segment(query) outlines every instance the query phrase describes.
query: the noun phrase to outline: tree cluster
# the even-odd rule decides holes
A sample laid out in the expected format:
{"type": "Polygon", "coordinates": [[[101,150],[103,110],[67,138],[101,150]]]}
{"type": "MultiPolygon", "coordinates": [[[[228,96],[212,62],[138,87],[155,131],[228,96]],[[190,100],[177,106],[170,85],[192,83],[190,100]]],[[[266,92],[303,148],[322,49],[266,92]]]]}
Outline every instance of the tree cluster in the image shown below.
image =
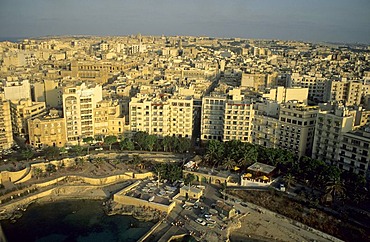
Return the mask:
{"type": "Polygon", "coordinates": [[[159,179],[166,179],[170,181],[171,183],[175,181],[180,180],[182,177],[182,170],[181,166],[177,163],[158,163],[154,166],[154,170],[157,175],[159,175],[159,179]]]}
{"type": "Polygon", "coordinates": [[[159,137],[155,135],[151,135],[145,132],[140,131],[135,133],[132,139],[125,138],[120,142],[120,146],[121,150],[140,150],[153,151],[153,150],[157,151],[172,152],[183,153],[189,150],[191,144],[190,139],[181,137],[167,136],[163,137],[159,137]]]}
{"type": "Polygon", "coordinates": [[[278,172],[282,173],[285,177],[285,180],[288,186],[294,181],[299,181],[312,187],[320,190],[324,190],[333,196],[346,196],[357,201],[364,200],[367,192],[364,189],[366,182],[364,177],[350,172],[342,172],[337,166],[328,164],[323,161],[304,156],[299,158],[298,156],[289,151],[277,148],[269,148],[249,143],[244,143],[240,141],[234,140],[226,142],[221,142],[216,140],[212,140],[207,143],[206,152],[204,158],[205,163],[211,166],[231,170],[236,167],[244,170],[249,166],[255,162],[259,162],[277,167],[278,172]]]}

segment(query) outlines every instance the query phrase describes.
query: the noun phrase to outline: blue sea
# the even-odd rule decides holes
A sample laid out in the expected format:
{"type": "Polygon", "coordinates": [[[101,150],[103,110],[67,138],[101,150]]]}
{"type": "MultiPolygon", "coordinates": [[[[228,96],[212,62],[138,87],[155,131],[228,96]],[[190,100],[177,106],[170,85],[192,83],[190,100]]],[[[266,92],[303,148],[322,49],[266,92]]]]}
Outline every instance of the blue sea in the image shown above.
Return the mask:
{"type": "Polygon", "coordinates": [[[9,242],[18,241],[26,242],[30,241],[41,242],[75,242],[90,242],[102,241],[106,242],[115,241],[122,241],[127,242],[136,241],[144,235],[154,224],[153,222],[141,222],[130,216],[115,215],[111,216],[107,216],[102,209],[102,201],[90,200],[69,200],[67,201],[57,201],[52,203],[38,204],[32,204],[18,221],[14,223],[7,221],[2,221],[1,223],[5,236],[9,242]]]}

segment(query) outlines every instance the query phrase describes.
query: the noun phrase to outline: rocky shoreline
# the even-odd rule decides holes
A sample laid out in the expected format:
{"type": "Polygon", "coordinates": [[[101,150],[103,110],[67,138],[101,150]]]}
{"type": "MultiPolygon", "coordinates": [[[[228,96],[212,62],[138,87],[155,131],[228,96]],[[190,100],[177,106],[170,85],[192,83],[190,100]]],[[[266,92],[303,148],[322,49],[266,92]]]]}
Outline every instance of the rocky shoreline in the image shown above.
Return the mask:
{"type": "Polygon", "coordinates": [[[132,216],[136,219],[140,221],[147,222],[156,222],[160,220],[162,218],[166,216],[166,214],[161,212],[158,210],[149,207],[141,206],[125,205],[119,204],[111,200],[107,200],[109,201],[103,203],[105,213],[110,216],[113,215],[127,215],[132,216]]]}

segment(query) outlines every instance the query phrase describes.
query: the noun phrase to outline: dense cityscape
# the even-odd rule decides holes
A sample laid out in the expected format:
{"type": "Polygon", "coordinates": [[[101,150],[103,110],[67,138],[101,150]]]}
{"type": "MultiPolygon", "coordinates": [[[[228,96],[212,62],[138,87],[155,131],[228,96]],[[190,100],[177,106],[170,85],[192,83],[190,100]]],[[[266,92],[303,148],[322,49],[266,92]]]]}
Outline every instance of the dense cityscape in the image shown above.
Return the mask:
{"type": "Polygon", "coordinates": [[[252,237],[259,241],[369,241],[370,217],[369,198],[370,166],[370,46],[362,44],[313,43],[300,41],[269,40],[234,38],[215,38],[203,36],[148,36],[138,35],[105,37],[91,36],[55,36],[0,42],[0,138],[1,164],[0,217],[15,224],[30,203],[69,198],[103,199],[107,214],[133,214],[139,218],[157,223],[139,241],[184,241],[179,236],[190,235],[198,241],[245,241],[252,237]],[[267,226],[265,231],[256,228],[267,226]],[[258,221],[258,216],[266,216],[258,221]]]}

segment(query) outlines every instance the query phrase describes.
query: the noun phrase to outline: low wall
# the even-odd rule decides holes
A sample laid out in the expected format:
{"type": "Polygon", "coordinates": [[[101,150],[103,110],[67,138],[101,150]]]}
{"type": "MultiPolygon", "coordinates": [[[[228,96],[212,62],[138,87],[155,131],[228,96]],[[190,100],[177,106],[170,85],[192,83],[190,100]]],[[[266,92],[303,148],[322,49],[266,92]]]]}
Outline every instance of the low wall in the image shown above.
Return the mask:
{"type": "Polygon", "coordinates": [[[126,205],[141,206],[145,206],[153,208],[163,212],[170,213],[174,206],[176,205],[175,202],[173,202],[169,205],[168,206],[166,205],[156,203],[132,197],[123,195],[114,195],[114,201],[118,203],[126,205]]]}
{"type": "Polygon", "coordinates": [[[148,177],[153,177],[153,173],[152,172],[148,172],[146,173],[142,173],[136,174],[135,172],[134,177],[136,179],[144,179],[148,177]]]}
{"type": "Polygon", "coordinates": [[[0,174],[0,179],[1,183],[5,181],[16,181],[23,177],[28,171],[28,170],[29,169],[25,168],[19,171],[12,172],[8,171],[2,171],[0,174]]]}
{"type": "Polygon", "coordinates": [[[158,227],[162,224],[163,220],[158,221],[146,234],[145,234],[137,241],[139,242],[144,242],[158,227]]]}

